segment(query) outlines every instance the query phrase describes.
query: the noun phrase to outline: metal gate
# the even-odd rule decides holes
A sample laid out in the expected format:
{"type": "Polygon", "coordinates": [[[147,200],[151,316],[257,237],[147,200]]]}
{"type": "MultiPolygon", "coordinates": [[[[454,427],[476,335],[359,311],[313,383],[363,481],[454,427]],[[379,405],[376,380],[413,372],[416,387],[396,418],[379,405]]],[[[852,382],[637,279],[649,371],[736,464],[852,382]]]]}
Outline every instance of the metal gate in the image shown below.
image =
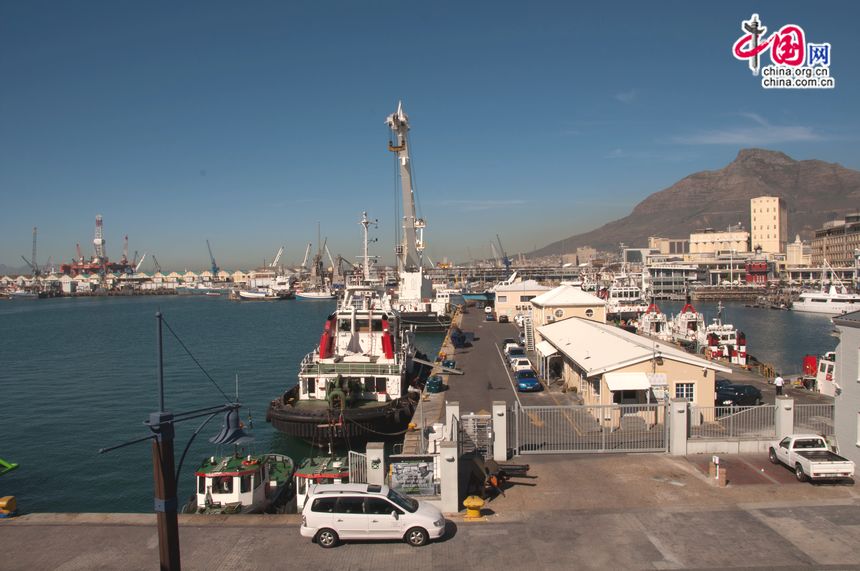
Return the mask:
{"type": "Polygon", "coordinates": [[[666,421],[667,404],[663,403],[626,405],[529,406],[528,406],[515,403],[508,420],[514,425],[511,442],[516,452],[520,454],[640,452],[664,452],[668,450],[668,425],[666,421]]]}
{"type": "Polygon", "coordinates": [[[367,459],[366,454],[358,453],[350,450],[348,456],[350,483],[367,483],[367,459]]]}
{"type": "Polygon", "coordinates": [[[493,454],[493,439],[494,441],[492,415],[465,414],[460,416],[460,426],[458,442],[460,456],[467,455],[476,455],[485,459],[492,458],[493,454]]]}

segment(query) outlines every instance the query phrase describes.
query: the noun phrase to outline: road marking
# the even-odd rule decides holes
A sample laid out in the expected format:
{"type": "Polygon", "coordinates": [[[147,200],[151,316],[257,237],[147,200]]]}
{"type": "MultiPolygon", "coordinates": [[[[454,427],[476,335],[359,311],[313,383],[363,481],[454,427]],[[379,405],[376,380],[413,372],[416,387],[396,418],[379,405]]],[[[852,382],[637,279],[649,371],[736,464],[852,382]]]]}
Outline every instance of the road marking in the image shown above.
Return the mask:
{"type": "Polygon", "coordinates": [[[750,462],[743,458],[737,458],[744,464],[751,468],[756,473],[768,480],[772,483],[781,485],[782,483],[768,474],[762,469],[761,470],[750,462]]]}

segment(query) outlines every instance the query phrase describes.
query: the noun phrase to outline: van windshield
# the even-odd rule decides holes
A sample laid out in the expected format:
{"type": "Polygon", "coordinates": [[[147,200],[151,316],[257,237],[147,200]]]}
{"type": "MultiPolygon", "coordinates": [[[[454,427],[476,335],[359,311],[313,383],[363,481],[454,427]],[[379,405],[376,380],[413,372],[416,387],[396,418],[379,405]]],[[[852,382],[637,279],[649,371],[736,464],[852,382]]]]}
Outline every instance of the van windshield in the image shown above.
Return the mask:
{"type": "Polygon", "coordinates": [[[390,488],[387,496],[387,498],[410,513],[414,513],[418,508],[418,502],[410,497],[403,495],[390,488]]]}

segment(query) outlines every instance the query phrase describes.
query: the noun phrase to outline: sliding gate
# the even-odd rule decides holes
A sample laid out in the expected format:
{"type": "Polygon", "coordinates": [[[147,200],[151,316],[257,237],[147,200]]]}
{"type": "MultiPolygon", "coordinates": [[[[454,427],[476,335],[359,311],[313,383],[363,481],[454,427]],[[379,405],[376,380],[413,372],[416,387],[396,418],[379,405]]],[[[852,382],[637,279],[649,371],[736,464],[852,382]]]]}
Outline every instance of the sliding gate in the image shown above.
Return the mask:
{"type": "Polygon", "coordinates": [[[666,452],[668,448],[668,425],[666,421],[667,404],[663,403],[628,405],[523,406],[515,402],[509,416],[509,442],[517,454],[586,453],[638,452],[666,452]]]}

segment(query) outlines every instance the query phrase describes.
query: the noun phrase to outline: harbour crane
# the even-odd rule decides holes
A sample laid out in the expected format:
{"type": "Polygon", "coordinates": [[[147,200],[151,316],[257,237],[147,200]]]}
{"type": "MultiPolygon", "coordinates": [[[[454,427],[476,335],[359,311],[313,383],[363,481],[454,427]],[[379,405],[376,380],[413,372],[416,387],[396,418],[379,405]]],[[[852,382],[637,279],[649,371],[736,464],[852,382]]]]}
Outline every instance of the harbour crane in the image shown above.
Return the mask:
{"type": "Polygon", "coordinates": [[[128,257],[129,250],[128,243],[128,235],[125,235],[124,238],[122,254],[121,263],[128,263],[129,258],[128,257]]]}
{"type": "Polygon", "coordinates": [[[217,277],[217,275],[220,269],[217,264],[212,251],[208,238],[206,241],[208,251],[210,256],[211,264],[211,270],[213,277],[217,277]]]}
{"type": "MultiPolygon", "coordinates": [[[[134,268],[134,272],[137,273],[142,265],[147,255],[145,252],[140,259],[135,265],[134,268]]],[[[137,253],[135,253],[135,260],[137,257],[137,253]]]]}
{"type": "Polygon", "coordinates": [[[494,243],[491,240],[490,244],[492,253],[493,260],[496,265],[500,265],[500,261],[499,256],[494,243]]]}
{"type": "Polygon", "coordinates": [[[37,264],[36,256],[37,254],[37,227],[34,226],[32,236],[32,250],[31,261],[22,255],[21,257],[27,264],[31,269],[33,273],[33,277],[37,277],[42,274],[41,270],[37,264]]]}
{"type": "Polygon", "coordinates": [[[155,273],[159,273],[162,271],[159,263],[156,257],[153,253],[152,257],[155,273]]]}
{"type": "Polygon", "coordinates": [[[307,269],[307,264],[312,244],[308,243],[304,257],[300,267],[303,269],[307,269]]]}
{"type": "Polygon", "coordinates": [[[325,247],[325,251],[330,261],[332,269],[332,271],[335,271],[336,266],[333,258],[329,249],[326,243],[325,247]]]}
{"type": "Polygon", "coordinates": [[[497,241],[502,255],[502,262],[505,268],[506,272],[509,272],[511,267],[512,263],[505,251],[498,234],[496,234],[497,241]]]}
{"type": "Polygon", "coordinates": [[[270,266],[272,268],[276,268],[281,258],[284,251],[284,247],[282,246],[281,246],[278,251],[274,259],[271,263],[270,266]]]}

